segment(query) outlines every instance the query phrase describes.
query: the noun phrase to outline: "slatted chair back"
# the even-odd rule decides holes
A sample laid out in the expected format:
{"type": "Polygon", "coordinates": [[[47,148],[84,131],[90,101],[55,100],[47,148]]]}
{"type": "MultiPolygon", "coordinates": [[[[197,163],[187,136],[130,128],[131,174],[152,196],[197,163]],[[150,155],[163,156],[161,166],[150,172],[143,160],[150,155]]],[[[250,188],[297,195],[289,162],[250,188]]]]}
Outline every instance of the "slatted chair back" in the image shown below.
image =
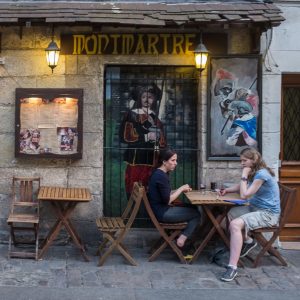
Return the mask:
{"type": "Polygon", "coordinates": [[[40,187],[40,178],[38,177],[13,177],[12,184],[12,199],[11,208],[10,212],[13,213],[15,212],[17,208],[32,207],[36,208],[36,212],[39,216],[39,207],[37,198],[37,194],[40,187]]]}
{"type": "Polygon", "coordinates": [[[296,189],[292,188],[290,188],[280,183],[279,182],[280,193],[280,197],[281,213],[278,228],[280,232],[284,227],[291,212],[295,204],[296,200],[296,189]]]}
{"type": "Polygon", "coordinates": [[[156,228],[161,236],[159,240],[153,245],[150,256],[148,260],[151,261],[155,260],[164,249],[168,246],[174,251],[182,263],[187,263],[181,250],[176,244],[175,239],[180,235],[182,230],[187,226],[186,222],[171,223],[167,223],[159,222],[154,213],[152,209],[146,192],[144,192],[143,198],[143,202],[147,212],[153,224],[156,228]]]}
{"type": "Polygon", "coordinates": [[[134,221],[139,210],[143,195],[144,187],[139,185],[139,183],[135,182],[133,186],[132,192],[129,199],[126,207],[121,216],[121,217],[126,225],[126,227],[131,227],[134,221]]]}
{"type": "Polygon", "coordinates": [[[261,259],[267,251],[271,255],[276,257],[280,261],[282,265],[287,266],[285,259],[281,255],[278,250],[273,247],[273,244],[279,236],[286,223],[289,216],[295,204],[296,200],[296,189],[288,187],[280,183],[279,182],[280,194],[280,200],[281,212],[278,226],[268,227],[264,228],[260,228],[250,231],[250,234],[255,238],[262,248],[253,260],[250,256],[246,256],[253,261],[253,266],[257,267],[261,259]],[[263,233],[272,233],[272,236],[268,240],[264,237],[263,233]]]}

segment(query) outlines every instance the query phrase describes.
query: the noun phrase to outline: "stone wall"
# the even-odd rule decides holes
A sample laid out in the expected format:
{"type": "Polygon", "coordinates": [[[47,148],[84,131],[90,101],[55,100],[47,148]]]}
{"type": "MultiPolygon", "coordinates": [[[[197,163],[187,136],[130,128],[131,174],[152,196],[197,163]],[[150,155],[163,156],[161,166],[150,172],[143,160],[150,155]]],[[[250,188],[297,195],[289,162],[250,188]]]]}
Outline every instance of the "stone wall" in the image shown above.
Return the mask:
{"type": "MultiPolygon", "coordinates": [[[[1,147],[0,170],[0,238],[2,242],[6,242],[8,229],[6,222],[8,211],[11,179],[13,175],[30,176],[41,176],[42,184],[74,187],[83,186],[89,187],[93,195],[93,201],[88,204],[82,204],[78,206],[75,213],[72,217],[84,235],[86,241],[96,241],[98,235],[94,221],[96,217],[102,214],[103,208],[102,188],[103,168],[103,155],[102,151],[103,141],[103,74],[105,65],[109,64],[182,65],[194,65],[194,56],[187,57],[175,56],[125,56],[119,57],[106,55],[100,56],[67,56],[61,55],[58,65],[51,75],[51,70],[46,63],[44,50],[51,39],[52,31],[50,27],[43,27],[35,26],[22,28],[22,34],[19,27],[9,26],[11,27],[0,27],[2,34],[2,47],[0,57],[5,58],[5,64],[0,66],[0,143],[1,147]],[[14,158],[14,128],[15,88],[83,88],[84,92],[83,141],[83,158],[79,160],[58,159],[14,158]]],[[[201,96],[199,100],[199,178],[204,178],[210,169],[215,167],[217,179],[228,179],[228,170],[230,168],[231,180],[237,179],[240,173],[237,162],[206,162],[206,94],[207,74],[204,70],[201,80],[201,96]]],[[[248,53],[250,40],[246,29],[230,31],[229,49],[230,53],[248,53]]],[[[55,39],[59,45],[58,37],[62,33],[84,33],[93,31],[91,27],[80,27],[55,27],[55,39]]],[[[49,206],[43,204],[42,211],[42,230],[47,230],[52,222],[49,206]]]]}

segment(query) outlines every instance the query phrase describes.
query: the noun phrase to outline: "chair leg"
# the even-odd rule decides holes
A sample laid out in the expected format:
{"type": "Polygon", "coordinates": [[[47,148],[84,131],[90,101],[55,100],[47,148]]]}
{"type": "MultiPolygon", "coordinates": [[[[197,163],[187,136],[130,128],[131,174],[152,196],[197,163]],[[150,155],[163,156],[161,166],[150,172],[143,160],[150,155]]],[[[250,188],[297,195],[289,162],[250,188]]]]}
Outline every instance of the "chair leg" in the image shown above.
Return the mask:
{"type": "Polygon", "coordinates": [[[152,245],[148,251],[149,252],[147,253],[152,255],[156,250],[157,249],[164,243],[164,240],[161,236],[159,239],[154,242],[153,247],[152,245]]]}
{"type": "Polygon", "coordinates": [[[11,227],[11,235],[14,246],[15,244],[16,246],[17,242],[14,231],[14,226],[12,222],[11,227]]]}
{"type": "Polygon", "coordinates": [[[287,266],[287,264],[286,262],[281,255],[272,245],[276,239],[277,237],[277,235],[273,234],[273,235],[269,241],[265,239],[265,237],[260,233],[259,233],[254,236],[259,243],[262,247],[262,249],[258,254],[255,259],[253,265],[255,269],[258,265],[261,259],[264,255],[267,251],[268,252],[274,256],[280,261],[283,266],[287,266]]]}
{"type": "Polygon", "coordinates": [[[10,228],[9,242],[8,247],[8,256],[9,260],[11,257],[12,243],[12,231],[11,233],[12,229],[10,228]]]}
{"type": "Polygon", "coordinates": [[[128,249],[121,243],[119,243],[118,245],[117,243],[117,247],[121,253],[130,263],[131,264],[134,266],[138,266],[138,265],[131,255],[129,253],[128,249]]]}
{"type": "Polygon", "coordinates": [[[128,251],[124,245],[122,245],[121,241],[122,241],[126,233],[125,231],[122,233],[117,237],[116,238],[116,233],[103,233],[104,237],[106,240],[111,242],[111,244],[104,254],[102,254],[99,259],[98,266],[102,266],[107,258],[112,252],[116,247],[120,252],[132,265],[137,266],[137,264],[128,251]]]}
{"type": "Polygon", "coordinates": [[[150,261],[150,262],[156,259],[163,250],[169,245],[177,255],[181,262],[181,263],[186,264],[187,262],[184,258],[184,257],[181,250],[179,248],[174,241],[174,239],[182,232],[179,230],[174,230],[170,235],[166,235],[168,234],[164,232],[164,234],[162,233],[163,239],[164,237],[164,242],[155,250],[149,258],[148,261],[150,261]]]}
{"type": "Polygon", "coordinates": [[[38,235],[39,228],[39,224],[36,224],[34,225],[35,229],[35,260],[38,260],[39,254],[39,233],[38,235]]]}
{"type": "Polygon", "coordinates": [[[106,245],[109,241],[108,239],[103,236],[103,240],[100,244],[97,250],[96,255],[100,255],[102,250],[104,249],[106,245]]]}

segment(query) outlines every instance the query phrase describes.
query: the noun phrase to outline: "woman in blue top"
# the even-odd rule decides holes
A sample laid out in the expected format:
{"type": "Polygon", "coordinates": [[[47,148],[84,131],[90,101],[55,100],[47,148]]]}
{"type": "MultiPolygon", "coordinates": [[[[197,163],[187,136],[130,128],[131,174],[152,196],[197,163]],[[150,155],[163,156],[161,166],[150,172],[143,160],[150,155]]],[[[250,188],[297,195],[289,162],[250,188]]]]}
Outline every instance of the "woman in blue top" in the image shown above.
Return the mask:
{"type": "Polygon", "coordinates": [[[183,185],[174,191],[172,193],[169,178],[169,173],[175,170],[177,163],[177,154],[173,151],[169,149],[160,150],[158,161],[158,168],[154,170],[151,176],[148,187],[148,194],[151,207],[158,220],[162,222],[188,222],[187,226],[177,240],[178,247],[183,247],[187,238],[189,238],[197,226],[200,220],[200,214],[196,208],[192,206],[174,206],[175,201],[180,195],[182,193],[188,192],[192,190],[188,184],[183,185]]]}
{"type": "Polygon", "coordinates": [[[230,232],[230,257],[228,266],[226,271],[220,279],[224,281],[231,281],[237,276],[237,265],[239,258],[246,255],[258,244],[250,238],[247,233],[251,230],[263,227],[270,227],[278,224],[280,212],[280,197],[279,188],[274,173],[266,164],[263,160],[260,153],[256,149],[250,148],[246,148],[240,154],[242,170],[242,174],[240,183],[220,191],[221,196],[229,192],[239,192],[242,199],[249,199],[249,205],[245,206],[235,207],[230,210],[228,215],[230,222],[229,228],[230,232]],[[245,239],[243,244],[243,231],[245,231],[245,239]]]}

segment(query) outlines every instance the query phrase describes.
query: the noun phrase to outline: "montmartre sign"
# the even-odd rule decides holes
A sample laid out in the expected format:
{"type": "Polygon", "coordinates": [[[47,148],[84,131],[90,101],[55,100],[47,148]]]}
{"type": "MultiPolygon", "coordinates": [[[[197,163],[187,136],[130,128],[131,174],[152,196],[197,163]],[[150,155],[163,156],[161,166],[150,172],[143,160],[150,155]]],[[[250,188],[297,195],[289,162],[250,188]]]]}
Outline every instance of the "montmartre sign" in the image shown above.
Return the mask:
{"type": "MultiPolygon", "coordinates": [[[[196,46],[199,42],[199,35],[194,33],[139,33],[135,34],[127,33],[115,34],[92,33],[90,34],[77,34],[61,35],[61,54],[74,55],[150,55],[191,55],[196,46]]],[[[203,40],[209,50],[215,49],[218,53],[222,48],[222,52],[227,46],[227,39],[225,34],[211,34],[208,36],[204,35],[203,40]]]]}

